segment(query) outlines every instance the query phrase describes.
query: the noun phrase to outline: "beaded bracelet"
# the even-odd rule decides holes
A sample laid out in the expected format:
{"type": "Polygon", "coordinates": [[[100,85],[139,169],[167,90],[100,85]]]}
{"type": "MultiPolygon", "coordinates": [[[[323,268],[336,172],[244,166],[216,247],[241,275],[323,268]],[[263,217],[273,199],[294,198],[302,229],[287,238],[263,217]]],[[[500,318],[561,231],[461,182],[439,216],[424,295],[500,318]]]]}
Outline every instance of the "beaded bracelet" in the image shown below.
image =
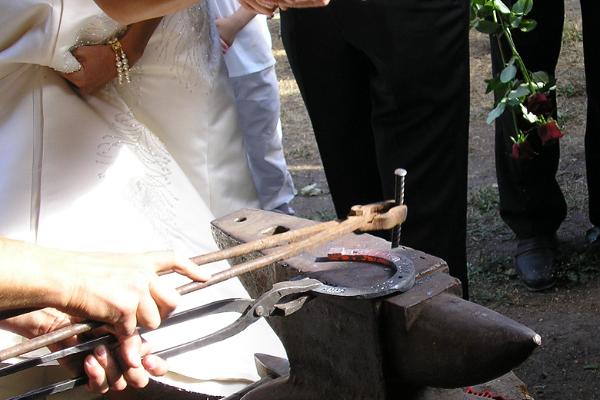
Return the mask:
{"type": "Polygon", "coordinates": [[[118,81],[121,86],[124,80],[128,83],[132,82],[131,81],[129,71],[129,63],[126,55],[120,42],[117,38],[112,38],[108,42],[115,54],[115,62],[118,75],[118,81]]]}

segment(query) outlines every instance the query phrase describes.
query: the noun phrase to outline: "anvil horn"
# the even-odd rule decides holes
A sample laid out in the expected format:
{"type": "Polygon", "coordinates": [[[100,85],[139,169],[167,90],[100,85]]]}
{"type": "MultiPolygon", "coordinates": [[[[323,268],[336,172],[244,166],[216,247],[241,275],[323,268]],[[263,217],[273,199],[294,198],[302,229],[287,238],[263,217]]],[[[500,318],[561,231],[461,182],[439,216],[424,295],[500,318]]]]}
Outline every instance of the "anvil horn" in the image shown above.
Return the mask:
{"type": "Polygon", "coordinates": [[[541,342],[540,336],[529,328],[496,312],[447,293],[443,293],[419,304],[415,309],[411,310],[412,316],[406,319],[406,308],[394,306],[395,300],[401,300],[400,295],[384,303],[383,314],[384,353],[386,360],[387,376],[417,386],[425,386],[451,388],[472,385],[490,380],[506,373],[516,366],[522,363],[541,342]],[[402,316],[396,314],[403,312],[402,316]]]}

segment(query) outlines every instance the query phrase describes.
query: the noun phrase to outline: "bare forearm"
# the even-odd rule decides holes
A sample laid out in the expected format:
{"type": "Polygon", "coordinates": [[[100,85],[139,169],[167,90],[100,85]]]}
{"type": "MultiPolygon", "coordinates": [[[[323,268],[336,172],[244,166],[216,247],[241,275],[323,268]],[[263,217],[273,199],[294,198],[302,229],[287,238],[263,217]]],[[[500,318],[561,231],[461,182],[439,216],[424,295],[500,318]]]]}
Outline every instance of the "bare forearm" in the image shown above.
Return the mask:
{"type": "Polygon", "coordinates": [[[232,45],[237,35],[257,14],[253,11],[240,7],[231,15],[216,20],[216,25],[218,29],[221,40],[228,46],[232,45]]]}
{"type": "Polygon", "coordinates": [[[135,64],[143,54],[148,42],[162,18],[156,18],[149,20],[136,23],[129,26],[126,33],[121,39],[122,45],[131,65],[135,64]]]}
{"type": "Polygon", "coordinates": [[[257,13],[251,10],[247,9],[243,7],[239,7],[230,17],[234,22],[235,25],[238,31],[244,28],[257,14],[257,13]]]}
{"type": "Polygon", "coordinates": [[[60,253],[43,250],[37,246],[18,241],[0,238],[0,310],[19,308],[35,308],[47,306],[59,306],[65,301],[63,297],[59,282],[48,273],[52,271],[51,265],[56,265],[60,253]]]}
{"type": "Polygon", "coordinates": [[[110,16],[124,25],[129,25],[133,23],[147,20],[171,14],[179,10],[190,7],[198,1],[196,0],[106,0],[95,0],[96,3],[110,16]]]}

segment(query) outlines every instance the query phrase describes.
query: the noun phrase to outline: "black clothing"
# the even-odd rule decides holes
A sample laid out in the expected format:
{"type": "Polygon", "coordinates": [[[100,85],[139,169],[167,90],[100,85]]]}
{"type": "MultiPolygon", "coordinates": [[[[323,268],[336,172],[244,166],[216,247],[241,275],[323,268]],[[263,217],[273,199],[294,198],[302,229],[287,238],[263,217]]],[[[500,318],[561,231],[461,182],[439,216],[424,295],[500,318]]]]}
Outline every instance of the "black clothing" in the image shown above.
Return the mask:
{"type": "MultiPolygon", "coordinates": [[[[516,161],[510,157],[512,144],[510,137],[515,135],[512,121],[507,113],[496,122],[496,168],[500,197],[500,215],[520,239],[553,235],[566,216],[567,206],[560,188],[555,178],[559,161],[559,142],[541,147],[538,155],[533,160],[516,161]]],[[[600,84],[597,80],[598,62],[599,52],[592,53],[592,45],[600,33],[598,24],[593,23],[594,17],[600,16],[598,2],[593,0],[581,0],[583,15],[584,45],[588,99],[588,117],[586,133],[586,156],[591,222],[595,225],[600,225],[600,160],[598,156],[600,149],[600,110],[598,102],[600,84]]],[[[528,69],[532,71],[545,71],[554,77],[561,46],[564,20],[564,0],[545,0],[534,2],[534,7],[529,17],[537,21],[538,25],[533,31],[526,33],[514,32],[515,43],[528,69]]],[[[502,66],[497,44],[492,40],[492,60],[495,73],[499,72],[502,66]]]]}
{"type": "Polygon", "coordinates": [[[451,273],[462,280],[465,296],[467,291],[466,257],[465,252],[469,99],[468,0],[333,0],[328,7],[315,9],[297,9],[281,12],[282,37],[288,57],[311,119],[336,211],[339,217],[345,217],[353,204],[364,204],[394,197],[394,170],[399,167],[407,169],[405,200],[409,211],[407,220],[402,229],[402,244],[443,258],[449,264],[451,273]]]}

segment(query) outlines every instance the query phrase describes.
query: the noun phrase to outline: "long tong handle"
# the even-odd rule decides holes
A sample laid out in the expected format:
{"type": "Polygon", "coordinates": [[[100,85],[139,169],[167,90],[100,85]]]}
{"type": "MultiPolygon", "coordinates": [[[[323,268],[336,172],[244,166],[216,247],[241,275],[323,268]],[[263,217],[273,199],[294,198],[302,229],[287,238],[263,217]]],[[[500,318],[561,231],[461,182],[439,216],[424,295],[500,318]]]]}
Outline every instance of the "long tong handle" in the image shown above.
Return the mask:
{"type": "MultiPolygon", "coordinates": [[[[321,285],[319,281],[312,279],[307,279],[290,283],[295,286],[282,287],[283,283],[276,285],[270,290],[254,301],[243,299],[232,299],[219,301],[184,312],[179,315],[168,320],[170,325],[200,314],[206,315],[216,313],[234,311],[242,315],[231,324],[203,337],[153,353],[159,357],[168,358],[188,351],[193,350],[215,343],[233,336],[241,332],[262,317],[272,315],[269,311],[268,315],[257,315],[255,310],[261,307],[267,308],[271,311],[270,305],[291,293],[306,293],[321,285]]],[[[66,391],[88,382],[86,375],[63,381],[30,391],[7,400],[14,400],[35,399],[66,391]]],[[[92,344],[96,342],[109,343],[114,341],[113,336],[107,335],[88,342],[92,344]]],[[[65,352],[73,355],[76,351],[78,346],[53,353],[58,356],[65,352]]],[[[92,347],[88,345],[86,349],[92,347]]]]}
{"type": "MultiPolygon", "coordinates": [[[[117,342],[112,334],[106,334],[78,344],[74,346],[62,349],[54,352],[13,364],[0,367],[0,378],[23,370],[32,367],[48,363],[62,358],[71,355],[89,351],[101,344],[112,344],[117,342]]],[[[252,301],[248,299],[226,299],[216,301],[173,314],[164,320],[158,329],[165,328],[193,318],[197,318],[205,316],[229,312],[243,313],[246,309],[252,305],[252,301]]],[[[141,334],[151,331],[143,328],[138,330],[141,334]]]]}
{"type": "MultiPolygon", "coordinates": [[[[301,232],[302,237],[314,232],[316,227],[318,233],[298,242],[292,243],[271,254],[240,264],[221,272],[215,274],[208,280],[204,282],[192,282],[177,288],[179,294],[184,295],[213,285],[249,272],[254,271],[274,263],[296,255],[307,249],[312,248],[341,236],[352,232],[360,228],[367,220],[366,216],[352,216],[342,222],[332,221],[314,226],[301,232]]],[[[73,336],[81,334],[103,325],[101,322],[89,321],[68,326],[0,351],[0,361],[7,360],[61,341],[73,336]]],[[[242,247],[246,252],[249,247],[254,249],[264,245],[251,242],[252,246],[242,247]]],[[[239,245],[238,250],[228,253],[227,258],[240,251],[239,248],[244,245],[239,245]]],[[[207,258],[223,257],[223,254],[216,256],[214,254],[207,258]]],[[[297,237],[301,236],[296,232],[297,237]]]]}
{"type": "MultiPolygon", "coordinates": [[[[285,232],[228,248],[192,257],[190,260],[199,266],[248,254],[252,252],[267,249],[284,244],[288,244],[299,241],[309,235],[316,234],[335,226],[340,222],[333,220],[285,232]]],[[[28,313],[37,310],[36,308],[23,308],[19,309],[7,310],[0,311],[0,320],[6,319],[28,313]]],[[[5,361],[0,350],[0,361],[5,361]]]]}

